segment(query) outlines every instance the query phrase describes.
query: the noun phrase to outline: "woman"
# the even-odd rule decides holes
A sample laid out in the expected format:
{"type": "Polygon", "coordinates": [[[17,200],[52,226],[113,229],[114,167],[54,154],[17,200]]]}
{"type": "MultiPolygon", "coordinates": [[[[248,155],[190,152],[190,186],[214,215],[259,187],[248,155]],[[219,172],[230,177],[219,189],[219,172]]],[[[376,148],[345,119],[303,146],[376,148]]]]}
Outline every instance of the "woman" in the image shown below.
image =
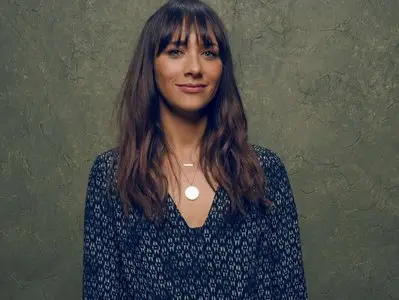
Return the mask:
{"type": "Polygon", "coordinates": [[[145,24],[131,62],[122,90],[118,116],[120,131],[118,146],[97,156],[90,170],[86,201],[84,226],[83,299],[307,299],[296,208],[286,170],[278,155],[267,148],[247,143],[247,121],[234,76],[232,58],[225,28],[217,15],[209,6],[198,0],[171,0],[154,13],[145,24]]]}

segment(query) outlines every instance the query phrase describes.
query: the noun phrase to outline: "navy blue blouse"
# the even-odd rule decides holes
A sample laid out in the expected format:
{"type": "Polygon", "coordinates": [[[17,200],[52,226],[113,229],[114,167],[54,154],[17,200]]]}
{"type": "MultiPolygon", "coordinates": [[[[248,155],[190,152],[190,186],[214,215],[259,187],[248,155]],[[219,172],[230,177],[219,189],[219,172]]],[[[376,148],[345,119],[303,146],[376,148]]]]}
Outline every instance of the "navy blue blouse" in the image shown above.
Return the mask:
{"type": "Polygon", "coordinates": [[[83,299],[116,299],[120,300],[135,299],[217,299],[285,299],[300,300],[307,299],[307,295],[303,265],[297,211],[286,170],[281,160],[273,151],[258,145],[252,145],[259,158],[267,179],[266,194],[274,204],[266,212],[254,208],[237,222],[226,222],[223,217],[226,206],[230,203],[227,193],[221,186],[216,192],[208,218],[202,227],[190,228],[185,221],[170,196],[167,202],[167,218],[163,227],[158,227],[143,217],[139,210],[132,211],[126,219],[122,217],[122,206],[116,193],[114,181],[117,163],[116,150],[108,150],[97,156],[91,168],[88,183],[84,219],[83,299]]]}

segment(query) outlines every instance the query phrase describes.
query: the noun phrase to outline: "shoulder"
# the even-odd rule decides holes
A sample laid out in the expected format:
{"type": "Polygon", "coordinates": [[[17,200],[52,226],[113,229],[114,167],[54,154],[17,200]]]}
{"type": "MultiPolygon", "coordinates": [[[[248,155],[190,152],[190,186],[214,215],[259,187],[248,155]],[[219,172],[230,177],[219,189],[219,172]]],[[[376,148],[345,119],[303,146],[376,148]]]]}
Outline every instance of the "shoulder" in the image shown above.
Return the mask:
{"type": "Polygon", "coordinates": [[[252,144],[252,146],[256,153],[259,159],[264,172],[266,183],[266,188],[268,196],[272,198],[271,200],[277,205],[281,199],[277,194],[281,195],[283,194],[290,193],[291,189],[290,181],[288,175],[286,168],[281,158],[277,153],[270,149],[260,145],[252,144]]]}
{"type": "Polygon", "coordinates": [[[103,151],[99,153],[95,156],[93,166],[97,167],[98,168],[104,168],[112,166],[116,164],[118,159],[118,148],[112,148],[103,151]]]}
{"type": "Polygon", "coordinates": [[[105,216],[113,218],[120,211],[119,202],[115,201],[117,196],[115,175],[118,150],[114,148],[105,150],[95,155],[89,171],[85,209],[85,215],[87,220],[97,217],[96,214],[102,214],[105,219],[105,216]]]}
{"type": "Polygon", "coordinates": [[[257,144],[250,144],[252,147],[257,156],[260,161],[260,163],[263,168],[267,173],[275,171],[277,171],[282,168],[284,168],[284,165],[282,160],[278,154],[274,151],[264,146],[257,144]]]}
{"type": "Polygon", "coordinates": [[[116,153],[115,149],[107,149],[95,155],[89,173],[89,177],[86,196],[85,207],[85,226],[86,230],[93,230],[90,228],[97,228],[98,232],[112,229],[105,227],[110,226],[110,222],[114,222],[115,219],[121,211],[119,204],[115,199],[116,194],[115,175],[114,168],[116,160],[116,153]]]}
{"type": "Polygon", "coordinates": [[[108,149],[103,151],[94,156],[93,162],[91,166],[89,175],[92,182],[96,181],[98,185],[103,187],[109,189],[113,190],[115,186],[114,182],[115,178],[115,174],[118,160],[118,148],[108,149]]]}
{"type": "Polygon", "coordinates": [[[95,154],[94,160],[91,167],[91,172],[103,172],[104,176],[109,175],[111,170],[114,170],[117,164],[118,160],[118,149],[116,148],[111,148],[113,149],[108,149],[101,152],[96,155],[95,154]]]}

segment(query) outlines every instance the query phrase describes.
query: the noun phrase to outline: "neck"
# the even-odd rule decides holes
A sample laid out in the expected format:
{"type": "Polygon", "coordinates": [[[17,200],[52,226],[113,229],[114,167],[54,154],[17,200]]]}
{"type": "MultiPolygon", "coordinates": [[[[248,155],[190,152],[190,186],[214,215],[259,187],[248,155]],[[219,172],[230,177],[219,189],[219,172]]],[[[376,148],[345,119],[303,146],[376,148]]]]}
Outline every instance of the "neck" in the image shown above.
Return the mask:
{"type": "Polygon", "coordinates": [[[160,118],[160,124],[165,134],[167,142],[172,148],[178,158],[185,162],[192,162],[199,157],[199,143],[205,131],[207,124],[207,118],[205,117],[198,120],[194,121],[164,112],[161,111],[160,118]]]}

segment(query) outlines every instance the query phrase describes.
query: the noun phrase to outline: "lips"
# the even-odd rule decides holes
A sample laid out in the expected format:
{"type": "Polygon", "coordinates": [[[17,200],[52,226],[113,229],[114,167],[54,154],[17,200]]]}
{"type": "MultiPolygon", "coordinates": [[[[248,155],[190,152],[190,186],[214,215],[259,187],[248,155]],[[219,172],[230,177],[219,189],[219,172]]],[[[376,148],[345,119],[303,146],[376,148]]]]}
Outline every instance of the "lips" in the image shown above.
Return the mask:
{"type": "Polygon", "coordinates": [[[185,84],[183,85],[176,85],[181,91],[188,94],[192,94],[199,93],[203,91],[207,85],[201,84],[185,84]]]}
{"type": "Polygon", "coordinates": [[[206,84],[177,84],[177,86],[184,87],[195,88],[206,87],[206,84]]]}

